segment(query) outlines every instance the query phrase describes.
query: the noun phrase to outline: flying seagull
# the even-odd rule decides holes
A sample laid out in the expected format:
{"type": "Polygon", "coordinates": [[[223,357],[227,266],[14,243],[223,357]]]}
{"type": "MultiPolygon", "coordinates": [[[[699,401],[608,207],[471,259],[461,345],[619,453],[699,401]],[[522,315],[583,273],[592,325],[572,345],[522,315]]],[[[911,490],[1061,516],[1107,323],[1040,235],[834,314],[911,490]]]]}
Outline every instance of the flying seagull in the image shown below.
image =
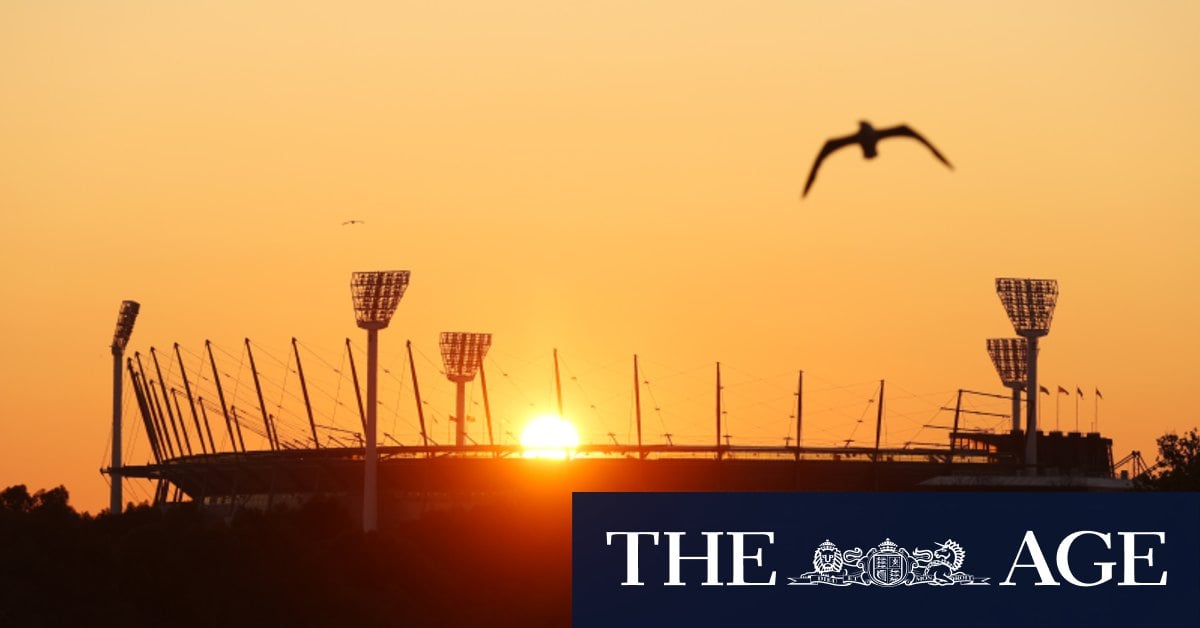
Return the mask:
{"type": "Polygon", "coordinates": [[[361,220],[348,220],[341,223],[343,227],[344,226],[358,224],[365,224],[365,221],[361,220]]]}
{"type": "Polygon", "coordinates": [[[922,136],[907,125],[900,125],[884,129],[876,129],[865,121],[860,121],[858,132],[852,135],[831,139],[826,142],[817,157],[805,185],[802,197],[806,196],[814,181],[820,165],[827,156],[839,149],[854,144],[860,144],[865,159],[874,159],[877,155],[877,144],[880,140],[891,137],[910,137],[920,142],[930,149],[934,156],[953,171],[953,167],[937,149],[922,136]]]}

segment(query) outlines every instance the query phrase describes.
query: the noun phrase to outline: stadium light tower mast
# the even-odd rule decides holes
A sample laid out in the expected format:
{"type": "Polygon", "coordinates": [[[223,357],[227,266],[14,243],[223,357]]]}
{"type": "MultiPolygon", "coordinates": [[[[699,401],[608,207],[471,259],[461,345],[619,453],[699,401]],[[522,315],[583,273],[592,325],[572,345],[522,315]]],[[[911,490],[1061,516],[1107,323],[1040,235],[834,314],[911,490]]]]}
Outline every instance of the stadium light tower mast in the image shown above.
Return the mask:
{"type": "Polygon", "coordinates": [[[1038,393],[1037,366],[1039,338],[1048,334],[1058,295],[1058,284],[1056,280],[1011,278],[996,278],[996,289],[1017,334],[1027,341],[1027,358],[1026,433],[1025,466],[1036,469],[1037,461],[1037,404],[1038,393]]]}
{"type": "Polygon", "coordinates": [[[443,360],[445,373],[448,379],[456,384],[456,416],[451,419],[457,423],[456,434],[456,446],[461,448],[465,445],[466,427],[465,386],[474,379],[491,344],[491,333],[442,332],[440,336],[440,348],[443,360]]]}
{"type": "Polygon", "coordinates": [[[1025,388],[1027,369],[1027,341],[1023,338],[992,338],[987,340],[987,351],[1004,386],[1012,389],[1012,433],[1020,432],[1020,422],[1021,412],[1020,408],[1021,390],[1025,388]]]}
{"type": "Polygon", "coordinates": [[[120,475],[122,447],[121,413],[122,409],[122,364],[124,351],[132,332],[140,307],[138,302],[126,300],[121,304],[111,347],[113,359],[113,393],[112,448],[111,466],[109,472],[111,480],[110,497],[110,513],[117,514],[122,513],[123,505],[122,480],[120,475]]]}
{"type": "Polygon", "coordinates": [[[363,532],[371,532],[378,530],[378,459],[376,442],[378,347],[378,331],[387,327],[409,283],[410,271],[352,272],[351,291],[357,326],[368,332],[367,354],[367,404],[364,487],[363,498],[363,532]]]}

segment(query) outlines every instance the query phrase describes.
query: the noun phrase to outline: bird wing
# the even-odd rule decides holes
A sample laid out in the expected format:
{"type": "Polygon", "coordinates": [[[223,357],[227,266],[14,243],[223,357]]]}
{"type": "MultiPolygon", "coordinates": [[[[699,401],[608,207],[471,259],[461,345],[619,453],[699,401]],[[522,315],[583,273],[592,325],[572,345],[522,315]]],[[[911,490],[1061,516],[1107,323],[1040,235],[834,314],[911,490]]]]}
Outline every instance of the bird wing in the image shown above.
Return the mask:
{"type": "Polygon", "coordinates": [[[808,177],[802,194],[802,198],[806,196],[814,181],[819,167],[825,158],[830,154],[841,148],[859,142],[858,134],[844,137],[831,139],[826,142],[817,156],[808,177]]]}
{"type": "Polygon", "coordinates": [[[953,170],[952,164],[925,138],[907,125],[901,125],[887,129],[879,130],[878,135],[879,139],[890,137],[910,137],[924,144],[934,155],[939,160],[948,167],[953,170]]]}

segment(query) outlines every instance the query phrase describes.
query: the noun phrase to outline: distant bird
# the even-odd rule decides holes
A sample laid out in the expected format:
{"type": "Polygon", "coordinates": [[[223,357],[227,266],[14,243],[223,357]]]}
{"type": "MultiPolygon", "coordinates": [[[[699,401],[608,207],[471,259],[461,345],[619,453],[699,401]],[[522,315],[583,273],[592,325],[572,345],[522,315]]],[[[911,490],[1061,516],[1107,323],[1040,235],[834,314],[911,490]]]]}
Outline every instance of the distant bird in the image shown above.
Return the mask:
{"type": "Polygon", "coordinates": [[[910,137],[920,142],[930,149],[936,158],[953,170],[953,166],[944,157],[930,142],[907,125],[901,125],[884,129],[876,129],[865,121],[860,121],[859,131],[853,135],[831,139],[826,142],[817,157],[805,185],[802,197],[806,196],[814,181],[820,165],[827,156],[839,149],[854,144],[860,144],[865,159],[874,159],[877,155],[877,144],[880,140],[891,137],[910,137]]]}
{"type": "Polygon", "coordinates": [[[344,226],[358,224],[365,224],[365,221],[359,220],[348,220],[341,223],[343,227],[344,226]]]}

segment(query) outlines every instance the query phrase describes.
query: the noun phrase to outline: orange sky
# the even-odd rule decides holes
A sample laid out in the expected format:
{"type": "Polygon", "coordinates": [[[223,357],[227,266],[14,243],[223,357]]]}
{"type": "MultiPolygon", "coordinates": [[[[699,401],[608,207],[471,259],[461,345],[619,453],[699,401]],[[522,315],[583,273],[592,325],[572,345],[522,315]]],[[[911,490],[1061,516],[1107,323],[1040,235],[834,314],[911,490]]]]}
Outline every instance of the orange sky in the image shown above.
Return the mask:
{"type": "MultiPolygon", "coordinates": [[[[289,3],[0,2],[0,275],[6,296],[0,314],[6,357],[0,364],[0,484],[67,485],[83,509],[104,507],[111,332],[121,298],[144,304],[130,348],[181,344],[198,354],[206,337],[234,355],[224,369],[234,374],[243,336],[283,359],[293,334],[336,364],[344,336],[362,342],[348,303],[350,270],[411,268],[412,286],[383,342],[383,365],[400,370],[405,337],[434,361],[441,330],[493,331],[494,409],[507,430],[554,405],[549,351],[557,346],[569,371],[566,405],[587,441],[630,438],[630,354],[642,354],[661,413],[647,412],[647,432],[711,440],[713,361],[727,363],[726,410],[735,442],[783,443],[796,369],[807,370],[805,439],[817,444],[848,438],[880,378],[889,380],[887,439],[892,445],[946,437],[921,425],[949,420],[936,409],[960,387],[1003,392],[984,351],[984,338],[1012,334],[991,282],[998,276],[1057,277],[1062,293],[1052,332],[1042,343],[1042,382],[1089,391],[1104,391],[1100,428],[1115,439],[1115,453],[1152,452],[1154,436],[1200,423],[1191,398],[1200,337],[1198,159],[1200,98],[1199,8],[1193,2],[821,3],[604,2],[289,3]],[[891,140],[870,163],[848,150],[827,160],[808,200],[797,199],[812,159],[827,136],[852,132],[862,117],[882,126],[906,121],[930,138],[957,167],[950,173],[916,143],[891,140]]],[[[384,377],[382,427],[413,441],[412,398],[384,377]]],[[[453,409],[451,389],[425,361],[421,384],[436,417],[453,409]]],[[[148,454],[137,428],[126,450],[134,463],[148,454]]],[[[1074,406],[1064,399],[1063,424],[1073,423],[1074,406]]],[[[344,409],[335,424],[353,427],[344,409]]]]}

